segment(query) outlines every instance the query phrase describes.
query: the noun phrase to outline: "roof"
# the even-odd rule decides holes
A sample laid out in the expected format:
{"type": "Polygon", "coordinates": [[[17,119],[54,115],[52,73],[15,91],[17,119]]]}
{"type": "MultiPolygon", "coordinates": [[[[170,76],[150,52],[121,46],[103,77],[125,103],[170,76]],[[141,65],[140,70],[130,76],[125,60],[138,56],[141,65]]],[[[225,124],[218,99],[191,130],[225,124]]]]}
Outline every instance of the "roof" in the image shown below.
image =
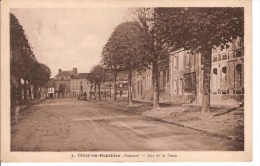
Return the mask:
{"type": "Polygon", "coordinates": [[[47,86],[50,87],[54,87],[55,85],[54,78],[52,78],[48,81],[47,86]]]}
{"type": "Polygon", "coordinates": [[[71,77],[71,79],[87,79],[89,75],[89,73],[75,73],[77,74],[73,74],[71,77]]]}
{"type": "Polygon", "coordinates": [[[75,73],[71,70],[72,71],[62,71],[58,73],[55,77],[60,77],[61,76],[66,77],[70,76],[74,74],[75,73]]]}

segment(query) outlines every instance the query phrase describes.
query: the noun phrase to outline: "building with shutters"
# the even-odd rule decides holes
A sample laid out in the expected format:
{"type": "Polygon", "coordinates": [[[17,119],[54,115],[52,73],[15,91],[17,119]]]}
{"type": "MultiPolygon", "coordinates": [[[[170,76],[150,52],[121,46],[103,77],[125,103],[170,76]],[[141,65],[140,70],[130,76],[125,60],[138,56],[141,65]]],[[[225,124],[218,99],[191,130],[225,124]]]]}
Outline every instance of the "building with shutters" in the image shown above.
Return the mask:
{"type": "MultiPolygon", "coordinates": [[[[190,52],[183,49],[173,51],[169,54],[168,58],[162,59],[158,62],[159,76],[160,102],[181,103],[192,103],[199,104],[203,101],[201,96],[203,85],[203,66],[201,63],[201,58],[200,54],[191,54],[190,52]]],[[[229,47],[212,49],[212,59],[211,82],[211,104],[224,105],[231,104],[229,105],[238,104],[243,101],[244,91],[244,58],[243,43],[239,38],[231,43],[230,42],[229,47]]],[[[151,68],[141,74],[138,73],[134,75],[133,84],[133,96],[135,100],[151,101],[153,97],[152,92],[152,70],[151,68]]]]}

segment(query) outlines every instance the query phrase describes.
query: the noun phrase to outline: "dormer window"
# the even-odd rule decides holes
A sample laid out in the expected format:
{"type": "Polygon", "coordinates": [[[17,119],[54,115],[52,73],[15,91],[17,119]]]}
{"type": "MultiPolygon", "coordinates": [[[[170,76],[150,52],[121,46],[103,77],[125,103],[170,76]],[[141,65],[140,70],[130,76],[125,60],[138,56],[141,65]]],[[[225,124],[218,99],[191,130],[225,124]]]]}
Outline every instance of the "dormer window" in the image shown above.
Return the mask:
{"type": "Polygon", "coordinates": [[[235,53],[235,58],[243,56],[242,55],[242,50],[236,50],[235,53]]]}
{"type": "Polygon", "coordinates": [[[212,54],[216,54],[217,52],[217,48],[213,48],[212,50],[212,54]]]}

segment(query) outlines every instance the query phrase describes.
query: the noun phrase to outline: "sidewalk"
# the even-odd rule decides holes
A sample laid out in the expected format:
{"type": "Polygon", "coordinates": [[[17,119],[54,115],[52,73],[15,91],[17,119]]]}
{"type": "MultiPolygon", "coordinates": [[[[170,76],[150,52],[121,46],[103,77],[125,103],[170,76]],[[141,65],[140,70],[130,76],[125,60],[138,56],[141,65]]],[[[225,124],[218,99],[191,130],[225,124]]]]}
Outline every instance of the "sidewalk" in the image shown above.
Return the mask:
{"type": "Polygon", "coordinates": [[[128,107],[127,100],[120,100],[116,102],[110,100],[106,102],[102,101],[93,101],[105,106],[103,107],[108,107],[113,108],[119,111],[125,111],[129,113],[132,113],[147,117],[152,119],[182,126],[198,130],[228,139],[231,139],[243,143],[244,137],[244,108],[242,107],[214,107],[211,108],[211,116],[206,118],[201,115],[200,111],[201,107],[199,106],[195,106],[175,104],[174,105],[166,104],[161,104],[161,108],[160,111],[154,110],[152,108],[152,103],[137,102],[135,101],[133,107],[128,107]]]}
{"type": "Polygon", "coordinates": [[[161,107],[160,111],[150,110],[144,111],[142,114],[143,116],[157,118],[169,122],[194,129],[218,135],[224,137],[228,139],[232,139],[243,142],[244,138],[244,112],[243,107],[227,108],[221,107],[219,108],[215,107],[211,108],[211,116],[206,118],[201,115],[200,111],[201,107],[197,106],[171,106],[169,107],[161,107]]]}
{"type": "Polygon", "coordinates": [[[22,105],[12,106],[11,109],[11,124],[16,123],[18,122],[19,118],[21,118],[22,111],[31,106],[42,102],[46,100],[44,99],[40,99],[30,100],[28,99],[27,103],[22,105]]]}

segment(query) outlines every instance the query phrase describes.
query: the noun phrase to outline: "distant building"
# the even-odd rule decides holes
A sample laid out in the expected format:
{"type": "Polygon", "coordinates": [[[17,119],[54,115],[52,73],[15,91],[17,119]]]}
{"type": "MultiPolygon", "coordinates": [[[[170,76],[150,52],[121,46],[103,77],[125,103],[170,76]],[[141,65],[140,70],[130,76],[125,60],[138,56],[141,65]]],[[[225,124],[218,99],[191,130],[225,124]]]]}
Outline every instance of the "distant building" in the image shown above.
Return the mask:
{"type": "MultiPolygon", "coordinates": [[[[128,75],[126,73],[120,72],[119,74],[118,72],[116,85],[117,87],[117,97],[127,97],[128,95],[128,75]]],[[[114,75],[108,72],[107,77],[109,81],[103,82],[101,85],[101,96],[104,96],[105,98],[105,93],[107,97],[111,97],[114,96],[115,92],[114,91],[115,86],[114,83],[114,75]]]]}
{"type": "Polygon", "coordinates": [[[73,68],[73,70],[69,71],[62,71],[60,68],[58,74],[56,75],[54,79],[55,81],[55,98],[65,98],[70,97],[70,83],[71,77],[75,74],[77,74],[77,68],[73,68]]]}
{"type": "Polygon", "coordinates": [[[127,97],[128,95],[128,75],[125,73],[122,72],[118,74],[117,79],[117,96],[122,97],[127,97]]]}
{"type": "Polygon", "coordinates": [[[90,90],[90,86],[91,86],[88,80],[88,77],[89,73],[76,73],[71,76],[70,83],[70,89],[71,97],[77,97],[78,95],[85,94],[87,95],[87,98],[89,98],[90,90]]]}
{"type": "Polygon", "coordinates": [[[48,97],[48,89],[47,85],[46,85],[39,87],[39,95],[41,99],[44,99],[48,97]]]}
{"type": "Polygon", "coordinates": [[[147,69],[145,72],[141,73],[141,74],[136,72],[133,77],[132,83],[132,87],[133,99],[140,100],[148,101],[152,100],[153,95],[152,92],[152,71],[151,69],[147,69]]]}
{"type": "Polygon", "coordinates": [[[54,98],[55,94],[55,80],[52,78],[51,78],[48,83],[47,88],[48,86],[48,98],[54,98]]]}

